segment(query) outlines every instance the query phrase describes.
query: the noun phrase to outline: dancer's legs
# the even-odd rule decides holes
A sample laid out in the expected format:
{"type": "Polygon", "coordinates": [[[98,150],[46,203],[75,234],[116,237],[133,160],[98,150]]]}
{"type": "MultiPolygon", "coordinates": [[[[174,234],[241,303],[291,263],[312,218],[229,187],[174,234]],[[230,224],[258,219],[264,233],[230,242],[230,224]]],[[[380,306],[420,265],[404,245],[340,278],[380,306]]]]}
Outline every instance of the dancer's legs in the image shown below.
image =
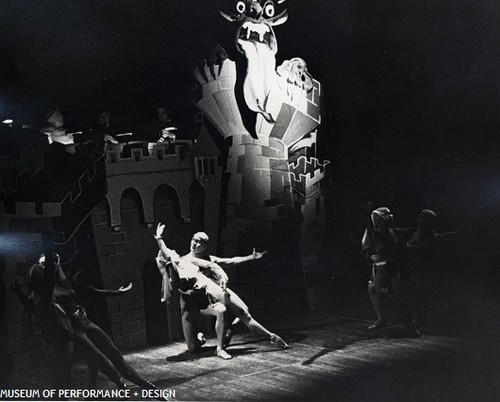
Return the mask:
{"type": "Polygon", "coordinates": [[[394,295],[393,309],[400,318],[407,329],[409,337],[420,337],[420,333],[416,328],[412,313],[410,297],[411,297],[411,286],[410,279],[406,274],[402,272],[398,276],[391,278],[391,289],[394,295]]]}
{"type": "Polygon", "coordinates": [[[199,352],[201,349],[202,343],[197,337],[199,326],[201,316],[199,308],[193,306],[189,299],[190,296],[181,295],[180,300],[181,314],[183,334],[187,345],[188,350],[193,353],[199,352]]]}
{"type": "Polygon", "coordinates": [[[234,292],[229,289],[226,289],[227,294],[226,298],[227,302],[227,308],[230,315],[238,317],[247,327],[251,331],[263,336],[269,338],[274,334],[269,331],[252,317],[246,305],[240,297],[234,292]]]}
{"type": "Polygon", "coordinates": [[[387,295],[387,289],[389,278],[389,274],[387,270],[382,267],[373,270],[372,276],[368,284],[368,293],[371,301],[376,313],[377,317],[377,321],[368,327],[370,329],[374,329],[379,328],[386,325],[386,321],[382,303],[383,303],[383,297],[387,295]]]}
{"type": "Polygon", "coordinates": [[[269,331],[265,327],[252,317],[247,306],[237,294],[229,289],[226,289],[225,303],[230,315],[238,317],[247,327],[251,331],[266,337],[273,343],[278,343],[283,348],[287,348],[288,346],[279,336],[269,331]]]}
{"type": "Polygon", "coordinates": [[[227,328],[227,322],[226,307],[222,303],[218,302],[209,305],[206,309],[200,310],[201,314],[208,316],[213,316],[216,318],[215,327],[217,338],[217,354],[226,360],[232,357],[224,351],[225,347],[224,342],[224,338],[227,328]]]}
{"type": "Polygon", "coordinates": [[[56,340],[53,346],[54,354],[54,358],[52,364],[52,386],[56,389],[66,389],[71,388],[71,377],[72,361],[74,345],[72,340],[56,340]]]}
{"type": "Polygon", "coordinates": [[[94,389],[97,388],[97,384],[98,366],[94,359],[91,356],[87,356],[87,365],[89,373],[88,386],[88,388],[94,389]]]}
{"type": "Polygon", "coordinates": [[[100,367],[104,374],[119,387],[122,388],[124,384],[117,370],[112,363],[98,348],[89,338],[83,329],[77,329],[74,333],[75,342],[79,344],[87,355],[87,358],[92,360],[99,367],[100,367]]]}
{"type": "Polygon", "coordinates": [[[99,327],[90,321],[87,321],[85,326],[88,337],[111,362],[124,377],[143,388],[150,389],[156,388],[155,385],[141,377],[124,358],[121,352],[116,347],[108,335],[99,327]]]}

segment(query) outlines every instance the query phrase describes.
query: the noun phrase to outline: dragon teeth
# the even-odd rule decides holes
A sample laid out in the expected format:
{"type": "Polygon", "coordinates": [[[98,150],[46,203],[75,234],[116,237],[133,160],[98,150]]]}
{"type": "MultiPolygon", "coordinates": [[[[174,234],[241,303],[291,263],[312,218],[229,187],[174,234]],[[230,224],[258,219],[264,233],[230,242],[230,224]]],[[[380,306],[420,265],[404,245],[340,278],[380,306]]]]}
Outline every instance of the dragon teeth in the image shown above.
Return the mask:
{"type": "Polygon", "coordinates": [[[264,41],[264,37],[266,33],[270,32],[270,29],[268,25],[264,24],[258,24],[250,22],[251,21],[247,21],[242,24],[242,28],[246,28],[246,39],[250,38],[252,32],[258,34],[259,39],[262,43],[264,41]]]}

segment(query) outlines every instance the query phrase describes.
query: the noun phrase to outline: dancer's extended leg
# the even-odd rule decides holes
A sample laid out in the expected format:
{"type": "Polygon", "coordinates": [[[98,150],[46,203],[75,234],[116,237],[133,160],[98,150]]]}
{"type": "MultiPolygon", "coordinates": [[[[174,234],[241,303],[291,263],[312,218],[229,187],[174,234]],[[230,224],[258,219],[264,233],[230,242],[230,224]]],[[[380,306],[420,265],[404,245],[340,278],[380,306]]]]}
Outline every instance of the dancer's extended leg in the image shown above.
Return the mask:
{"type": "Polygon", "coordinates": [[[112,363],[123,377],[145,389],[156,389],[155,385],[141,377],[125,359],[120,351],[116,347],[109,337],[100,327],[89,321],[86,325],[87,334],[90,339],[98,348],[112,363]]]}
{"type": "Polygon", "coordinates": [[[229,289],[226,289],[227,296],[226,297],[227,308],[231,314],[239,318],[247,327],[251,331],[259,334],[269,339],[272,344],[276,344],[285,349],[290,346],[280,337],[276,334],[271,332],[253,318],[248,309],[248,308],[241,298],[235,293],[229,289]]]}
{"type": "Polygon", "coordinates": [[[110,360],[104,354],[89,338],[86,333],[82,330],[75,330],[74,334],[75,340],[82,348],[87,354],[88,358],[92,359],[108,378],[115,383],[118,387],[123,388],[125,385],[120,376],[117,369],[115,368],[110,360]]]}

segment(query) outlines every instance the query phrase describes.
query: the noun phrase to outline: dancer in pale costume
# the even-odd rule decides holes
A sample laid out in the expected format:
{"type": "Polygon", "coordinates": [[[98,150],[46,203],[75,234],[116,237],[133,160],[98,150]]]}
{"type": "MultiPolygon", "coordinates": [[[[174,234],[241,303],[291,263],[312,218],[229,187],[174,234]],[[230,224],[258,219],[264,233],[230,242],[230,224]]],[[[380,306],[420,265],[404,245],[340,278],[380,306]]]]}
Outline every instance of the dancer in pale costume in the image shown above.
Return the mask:
{"type": "MultiPolygon", "coordinates": [[[[205,339],[196,336],[193,313],[194,308],[199,307],[202,314],[215,315],[203,305],[208,304],[209,309],[215,307],[217,312],[216,330],[218,342],[217,353],[220,357],[227,358],[225,348],[229,345],[230,335],[227,331],[228,318],[238,318],[252,331],[267,337],[272,344],[276,344],[284,349],[288,348],[286,342],[279,336],[269,331],[254,319],[250,314],[247,306],[236,293],[226,287],[227,281],[227,275],[218,263],[206,258],[201,251],[206,250],[206,241],[200,241],[200,233],[194,234],[191,246],[191,252],[182,258],[173,250],[167,248],[162,236],[165,225],[159,224],[155,236],[162,253],[171,263],[172,269],[167,270],[161,259],[157,259],[163,279],[162,291],[163,299],[167,297],[171,282],[177,286],[182,294],[181,299],[181,311],[183,318],[183,328],[189,351],[197,351],[205,339]],[[198,246],[202,246],[197,253],[198,246]]],[[[226,259],[220,258],[219,261],[227,265],[236,264],[250,260],[261,258],[265,254],[254,252],[251,256],[230,258],[226,259]]],[[[207,241],[209,236],[203,233],[207,241]]]]}

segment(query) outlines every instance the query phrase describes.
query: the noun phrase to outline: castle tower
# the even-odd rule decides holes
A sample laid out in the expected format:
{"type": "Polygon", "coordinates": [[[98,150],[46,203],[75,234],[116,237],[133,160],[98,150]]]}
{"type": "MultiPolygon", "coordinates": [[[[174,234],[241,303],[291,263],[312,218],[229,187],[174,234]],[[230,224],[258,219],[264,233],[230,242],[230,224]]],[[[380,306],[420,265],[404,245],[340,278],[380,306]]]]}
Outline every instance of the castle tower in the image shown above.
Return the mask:
{"type": "Polygon", "coordinates": [[[280,306],[291,310],[305,301],[304,276],[301,266],[301,238],[304,234],[303,214],[294,194],[288,160],[291,147],[316,128],[321,122],[320,109],[321,85],[313,79],[311,90],[291,99],[284,97],[275,121],[270,123],[259,115],[257,119],[257,139],[244,128],[235,97],[236,73],[234,62],[226,58],[217,77],[211,76],[208,67],[206,73],[197,75],[202,86],[202,97],[196,104],[213,125],[228,146],[225,175],[225,212],[221,222],[220,254],[227,256],[249,254],[253,248],[269,250],[270,269],[261,273],[257,283],[256,276],[247,270],[233,270],[229,275],[236,282],[233,286],[251,300],[260,298],[254,298],[256,289],[266,289],[264,297],[270,303],[274,298],[280,300],[280,306]]]}

